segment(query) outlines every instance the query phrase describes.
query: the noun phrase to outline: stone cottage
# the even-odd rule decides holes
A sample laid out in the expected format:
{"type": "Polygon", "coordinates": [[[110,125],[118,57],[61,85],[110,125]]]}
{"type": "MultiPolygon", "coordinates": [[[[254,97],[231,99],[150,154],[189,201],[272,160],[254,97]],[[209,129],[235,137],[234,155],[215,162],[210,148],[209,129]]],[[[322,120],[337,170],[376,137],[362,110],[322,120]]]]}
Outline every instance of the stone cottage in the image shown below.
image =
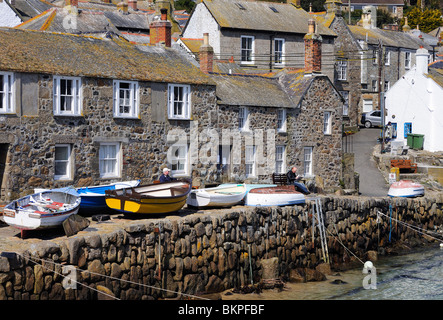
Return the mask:
{"type": "Polygon", "coordinates": [[[286,173],[294,164],[298,167],[308,183],[321,188],[332,189],[338,187],[342,169],[342,121],[343,99],[328,77],[321,72],[321,53],[322,37],[315,32],[315,20],[309,20],[309,31],[305,36],[305,68],[293,70],[285,69],[279,72],[262,75],[223,73],[212,73],[212,60],[213,50],[209,45],[208,34],[205,34],[205,44],[200,47],[200,66],[203,71],[208,73],[216,85],[218,128],[222,138],[219,142],[219,168],[222,178],[233,181],[270,182],[272,173],[286,173]]]}
{"type": "Polygon", "coordinates": [[[361,94],[361,86],[360,82],[361,78],[361,56],[362,50],[360,45],[350,30],[342,14],[342,4],[341,0],[327,0],[325,4],[326,12],[310,13],[319,23],[331,29],[337,36],[334,41],[335,67],[333,82],[335,86],[345,100],[343,107],[343,125],[354,127],[359,125],[358,112],[358,106],[360,102],[361,94]]]}
{"type": "MultiPolygon", "coordinates": [[[[247,73],[263,73],[280,70],[286,67],[295,68],[303,68],[304,54],[304,45],[303,38],[308,31],[307,28],[310,15],[300,7],[290,2],[285,3],[254,1],[204,0],[196,5],[183,31],[182,36],[183,44],[187,44],[186,39],[203,39],[203,33],[209,33],[210,44],[213,48],[215,59],[227,61],[231,59],[241,66],[247,73]]],[[[322,64],[322,72],[333,79],[333,66],[334,40],[337,35],[333,31],[322,25],[317,25],[317,32],[323,37],[322,50],[323,57],[322,64]]],[[[188,51],[196,53],[194,48],[189,46],[188,51]]]]}
{"type": "MultiPolygon", "coordinates": [[[[165,46],[135,45],[111,34],[106,40],[94,37],[8,29],[0,29],[0,136],[1,198],[6,201],[31,192],[36,187],[58,187],[68,185],[80,186],[101,184],[132,179],[141,179],[142,183],[150,183],[158,178],[162,166],[170,166],[175,177],[190,177],[192,168],[187,158],[187,145],[178,144],[176,133],[189,132],[193,120],[198,121],[200,128],[212,126],[216,116],[215,83],[176,51],[165,46]]],[[[207,170],[203,179],[214,179],[207,170]]]]}

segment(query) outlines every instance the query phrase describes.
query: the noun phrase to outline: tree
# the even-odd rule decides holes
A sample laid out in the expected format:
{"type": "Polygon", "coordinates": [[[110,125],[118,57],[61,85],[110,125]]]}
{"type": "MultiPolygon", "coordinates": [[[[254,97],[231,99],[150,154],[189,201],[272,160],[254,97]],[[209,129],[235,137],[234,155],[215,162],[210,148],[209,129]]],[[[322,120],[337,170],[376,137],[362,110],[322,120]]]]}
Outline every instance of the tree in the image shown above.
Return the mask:
{"type": "Polygon", "coordinates": [[[191,13],[196,4],[195,3],[194,1],[190,0],[178,0],[174,2],[175,9],[178,10],[186,10],[186,12],[191,13]]]}
{"type": "MultiPolygon", "coordinates": [[[[427,33],[442,25],[443,21],[441,15],[440,10],[436,9],[425,9],[422,11],[417,5],[409,10],[406,14],[408,21],[408,25],[412,28],[416,28],[418,24],[418,27],[422,32],[427,33]]],[[[401,24],[403,27],[404,23],[404,19],[402,19],[401,24]]]]}

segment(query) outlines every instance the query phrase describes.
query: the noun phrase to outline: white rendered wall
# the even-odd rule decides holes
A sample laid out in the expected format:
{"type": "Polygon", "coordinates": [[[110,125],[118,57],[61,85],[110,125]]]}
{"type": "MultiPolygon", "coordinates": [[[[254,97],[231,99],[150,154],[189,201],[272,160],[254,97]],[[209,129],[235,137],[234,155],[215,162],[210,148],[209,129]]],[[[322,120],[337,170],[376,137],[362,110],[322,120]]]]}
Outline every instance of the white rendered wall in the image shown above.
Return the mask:
{"type": "Polygon", "coordinates": [[[215,57],[220,58],[220,30],[218,24],[212,16],[207,8],[203,3],[199,3],[196,7],[188,22],[183,34],[183,38],[203,38],[204,33],[209,33],[209,43],[213,48],[215,57]]]}
{"type": "Polygon", "coordinates": [[[406,145],[406,138],[404,138],[404,122],[412,122],[412,133],[425,135],[423,149],[432,152],[443,151],[443,103],[443,89],[427,76],[420,73],[414,68],[404,75],[386,94],[386,101],[387,117],[386,122],[390,121],[397,124],[397,141],[403,141],[406,145]]]}
{"type": "Polygon", "coordinates": [[[0,27],[14,27],[22,23],[22,21],[10,7],[6,2],[6,0],[2,0],[4,1],[0,1],[0,27]]]}

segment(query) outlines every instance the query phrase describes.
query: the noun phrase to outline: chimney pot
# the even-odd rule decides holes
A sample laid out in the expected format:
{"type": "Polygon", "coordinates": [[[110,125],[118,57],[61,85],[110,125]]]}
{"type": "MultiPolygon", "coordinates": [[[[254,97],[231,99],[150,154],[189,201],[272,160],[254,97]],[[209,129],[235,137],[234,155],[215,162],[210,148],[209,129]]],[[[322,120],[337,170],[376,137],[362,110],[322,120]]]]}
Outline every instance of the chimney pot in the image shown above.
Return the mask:
{"type": "Polygon", "coordinates": [[[209,73],[213,71],[213,58],[214,54],[212,46],[209,45],[209,34],[204,32],[203,37],[203,44],[204,45],[200,46],[199,52],[199,56],[200,70],[205,73],[209,73]]]}
{"type": "MultiPolygon", "coordinates": [[[[119,11],[124,14],[128,14],[128,4],[124,2],[121,2],[117,4],[117,7],[118,11],[119,11]]],[[[74,0],[76,1],[78,0],[74,0]]]]}
{"type": "Polygon", "coordinates": [[[163,21],[167,20],[167,9],[165,8],[161,8],[160,10],[161,16],[161,20],[163,21]]]}
{"type": "Polygon", "coordinates": [[[171,22],[167,20],[167,9],[163,8],[160,10],[161,14],[161,20],[154,20],[150,25],[150,44],[155,45],[164,43],[164,46],[171,47],[171,32],[172,26],[171,22]]]}
{"type": "Polygon", "coordinates": [[[308,34],[306,34],[304,38],[305,48],[305,73],[308,74],[317,73],[321,73],[321,65],[322,55],[321,51],[322,37],[317,33],[315,20],[310,19],[308,23],[308,34]]]}
{"type": "Polygon", "coordinates": [[[138,0],[128,0],[128,8],[129,6],[132,10],[136,11],[138,10],[137,1],[138,0]]]}

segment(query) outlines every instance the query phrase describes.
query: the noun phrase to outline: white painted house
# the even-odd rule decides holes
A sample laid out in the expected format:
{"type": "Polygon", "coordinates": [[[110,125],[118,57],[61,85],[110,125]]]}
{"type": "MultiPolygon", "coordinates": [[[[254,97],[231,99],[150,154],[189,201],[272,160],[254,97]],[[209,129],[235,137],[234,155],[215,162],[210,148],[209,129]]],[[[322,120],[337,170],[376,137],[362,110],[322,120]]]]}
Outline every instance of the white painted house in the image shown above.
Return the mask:
{"type": "Polygon", "coordinates": [[[22,23],[23,22],[17,11],[13,8],[7,0],[0,0],[0,27],[14,27],[22,23]]]}
{"type": "Polygon", "coordinates": [[[396,141],[403,141],[406,146],[407,140],[407,133],[420,134],[424,134],[424,140],[423,149],[432,152],[443,151],[443,141],[442,137],[443,131],[443,69],[434,68],[430,69],[428,65],[429,52],[425,49],[421,48],[416,51],[416,64],[411,70],[406,73],[386,92],[386,96],[385,104],[387,111],[386,123],[391,122],[394,128],[396,127],[396,141]]]}

